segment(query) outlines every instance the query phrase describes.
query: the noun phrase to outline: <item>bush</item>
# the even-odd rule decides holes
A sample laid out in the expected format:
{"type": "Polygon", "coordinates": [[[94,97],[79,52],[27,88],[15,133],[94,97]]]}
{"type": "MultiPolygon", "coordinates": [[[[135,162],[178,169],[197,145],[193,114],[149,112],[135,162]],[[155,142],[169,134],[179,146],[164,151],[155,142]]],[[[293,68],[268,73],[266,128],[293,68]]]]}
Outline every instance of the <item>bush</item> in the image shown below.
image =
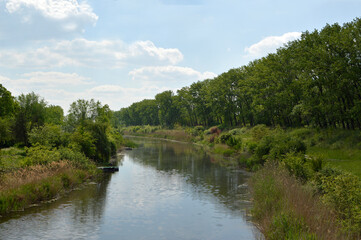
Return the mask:
{"type": "Polygon", "coordinates": [[[294,239],[313,240],[317,240],[316,235],[308,232],[308,228],[302,219],[296,217],[289,213],[285,213],[281,212],[274,217],[269,230],[267,234],[267,239],[273,240],[286,239],[292,240],[294,239]]]}
{"type": "Polygon", "coordinates": [[[250,132],[253,140],[255,141],[259,141],[269,134],[270,130],[266,125],[262,124],[261,124],[253,127],[250,132]]]}
{"type": "Polygon", "coordinates": [[[60,148],[58,151],[62,160],[67,160],[72,162],[75,166],[79,168],[83,168],[88,169],[90,166],[91,165],[88,159],[83,153],[78,151],[74,151],[73,149],[67,148],[60,148]]]}
{"type": "Polygon", "coordinates": [[[75,151],[82,152],[86,156],[89,158],[93,158],[95,155],[96,149],[95,144],[95,140],[92,136],[90,132],[84,130],[86,129],[79,127],[70,137],[70,142],[69,146],[75,151]]]}
{"type": "Polygon", "coordinates": [[[28,148],[26,148],[26,156],[22,161],[21,165],[24,166],[30,166],[39,164],[44,165],[48,164],[48,163],[61,160],[61,156],[59,152],[57,150],[53,149],[49,149],[48,147],[40,145],[36,145],[36,146],[28,148]]]}
{"type": "Polygon", "coordinates": [[[209,130],[211,134],[214,134],[219,135],[221,132],[221,130],[216,126],[209,129],[209,130]]]}
{"type": "Polygon", "coordinates": [[[282,163],[288,171],[289,173],[293,175],[299,180],[301,180],[301,182],[305,182],[309,179],[312,174],[311,170],[306,163],[306,159],[304,155],[304,154],[287,153],[282,161],[282,163]]]}
{"type": "Polygon", "coordinates": [[[346,232],[351,233],[357,235],[361,235],[361,182],[359,178],[351,174],[337,170],[329,168],[320,171],[316,176],[314,182],[316,185],[316,187],[321,194],[321,198],[323,202],[331,206],[335,209],[346,232]]]}
{"type": "Polygon", "coordinates": [[[289,153],[300,153],[304,154],[306,151],[306,144],[301,140],[297,138],[293,138],[287,135],[283,132],[272,135],[264,136],[259,143],[254,151],[254,157],[261,163],[268,159],[273,160],[277,160],[275,161],[281,160],[289,153]]]}
{"type": "Polygon", "coordinates": [[[233,135],[233,134],[229,132],[227,133],[221,134],[219,138],[220,143],[222,143],[234,148],[235,149],[240,149],[242,146],[242,141],[241,137],[233,135]]]}
{"type": "Polygon", "coordinates": [[[62,139],[63,139],[62,135],[62,131],[59,125],[46,124],[46,125],[38,127],[33,128],[30,132],[29,135],[29,141],[31,145],[35,145],[37,144],[50,147],[58,147],[63,144],[62,143],[62,139]]]}

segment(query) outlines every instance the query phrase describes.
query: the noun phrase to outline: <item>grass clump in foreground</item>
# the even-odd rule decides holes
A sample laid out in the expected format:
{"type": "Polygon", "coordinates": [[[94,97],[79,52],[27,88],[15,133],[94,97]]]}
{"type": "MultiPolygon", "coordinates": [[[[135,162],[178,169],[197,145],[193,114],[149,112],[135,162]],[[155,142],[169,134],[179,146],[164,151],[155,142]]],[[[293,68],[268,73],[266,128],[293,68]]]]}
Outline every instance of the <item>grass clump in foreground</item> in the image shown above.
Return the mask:
{"type": "Polygon", "coordinates": [[[56,198],[66,192],[78,185],[98,175],[98,171],[95,164],[91,161],[82,153],[69,148],[63,147],[59,149],[41,145],[35,145],[35,146],[23,149],[11,148],[7,150],[1,150],[0,161],[2,163],[0,175],[0,214],[3,215],[11,211],[15,211],[22,210],[34,204],[56,198]]]}
{"type": "Polygon", "coordinates": [[[46,201],[56,198],[65,192],[86,181],[95,175],[96,168],[90,169],[78,169],[72,162],[63,160],[58,162],[52,162],[46,165],[35,165],[2,175],[0,181],[1,181],[0,194],[0,214],[5,214],[11,211],[18,211],[28,207],[35,203],[46,201]]]}
{"type": "Polygon", "coordinates": [[[335,215],[330,208],[327,208],[318,198],[313,196],[312,192],[301,184],[284,169],[273,164],[266,164],[266,166],[255,173],[250,182],[254,200],[253,216],[267,239],[330,239],[346,239],[341,231],[335,215]]]}

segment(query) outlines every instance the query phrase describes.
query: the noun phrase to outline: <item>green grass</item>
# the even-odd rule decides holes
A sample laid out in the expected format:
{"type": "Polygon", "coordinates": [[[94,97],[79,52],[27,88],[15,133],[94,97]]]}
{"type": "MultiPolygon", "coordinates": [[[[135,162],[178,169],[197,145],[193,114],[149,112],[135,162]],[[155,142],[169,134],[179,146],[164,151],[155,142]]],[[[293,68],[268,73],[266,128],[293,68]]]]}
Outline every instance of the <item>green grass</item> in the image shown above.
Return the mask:
{"type": "Polygon", "coordinates": [[[322,239],[346,239],[341,234],[341,230],[329,208],[322,206],[318,198],[314,197],[313,192],[303,186],[284,169],[270,164],[255,173],[251,178],[250,183],[253,199],[253,205],[252,214],[253,218],[261,228],[266,238],[271,240],[286,239],[307,239],[311,240],[322,239]]]}
{"type": "Polygon", "coordinates": [[[0,170],[4,171],[8,171],[22,167],[21,166],[21,164],[26,155],[25,150],[21,148],[11,147],[12,148],[0,149],[0,170]]]}
{"type": "Polygon", "coordinates": [[[350,148],[346,147],[339,149],[331,149],[330,147],[320,146],[316,146],[308,148],[307,155],[317,156],[323,158],[325,161],[326,165],[344,170],[349,172],[361,178],[361,150],[354,148],[350,148]]]}
{"type": "Polygon", "coordinates": [[[5,214],[11,211],[18,211],[28,207],[32,204],[41,202],[46,201],[59,196],[68,190],[73,188],[78,185],[86,181],[89,177],[89,173],[84,170],[77,170],[71,169],[60,174],[42,179],[41,181],[35,182],[31,182],[16,188],[10,189],[4,191],[0,191],[0,214],[5,214]]]}

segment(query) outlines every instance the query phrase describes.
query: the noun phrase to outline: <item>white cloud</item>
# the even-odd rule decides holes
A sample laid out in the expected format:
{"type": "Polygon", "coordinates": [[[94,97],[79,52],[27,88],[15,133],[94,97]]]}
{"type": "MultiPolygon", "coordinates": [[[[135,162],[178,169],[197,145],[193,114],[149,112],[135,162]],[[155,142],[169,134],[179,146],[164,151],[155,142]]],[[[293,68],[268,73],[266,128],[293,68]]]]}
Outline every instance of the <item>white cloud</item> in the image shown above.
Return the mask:
{"type": "Polygon", "coordinates": [[[27,93],[33,91],[37,93],[45,89],[47,90],[52,89],[60,90],[63,89],[68,89],[75,86],[81,86],[93,84],[88,79],[75,73],[49,72],[31,72],[29,73],[22,74],[19,78],[13,79],[0,75],[0,83],[4,84],[14,95],[18,95],[22,93],[27,93]]]}
{"type": "Polygon", "coordinates": [[[93,14],[92,8],[84,1],[80,3],[76,0],[6,0],[6,8],[10,14],[17,13],[23,13],[30,10],[40,12],[43,16],[47,18],[58,19],[65,19],[73,17],[86,18],[90,21],[95,23],[99,17],[94,13],[93,14]]]}
{"type": "Polygon", "coordinates": [[[171,64],[175,64],[183,60],[183,55],[178,49],[172,48],[162,48],[155,46],[153,42],[149,41],[138,41],[131,44],[127,44],[119,40],[109,41],[111,40],[93,41],[87,40],[82,38],[78,38],[70,41],[66,40],[54,42],[49,42],[47,46],[35,49],[23,50],[6,50],[0,51],[0,66],[14,68],[36,68],[40,69],[57,67],[72,66],[92,67],[119,68],[128,65],[134,65],[171,64]]]}
{"type": "Polygon", "coordinates": [[[202,73],[188,67],[172,66],[149,66],[140,68],[134,70],[129,73],[133,80],[140,80],[142,81],[170,83],[172,82],[181,83],[186,82],[190,83],[195,81],[207,79],[216,77],[217,75],[211,72],[206,72],[202,73]]]}
{"type": "Polygon", "coordinates": [[[113,110],[119,110],[120,108],[130,106],[133,102],[138,102],[144,99],[154,99],[155,95],[164,91],[169,90],[173,90],[174,92],[177,90],[164,86],[160,87],[155,85],[145,85],[141,87],[137,88],[133,88],[125,87],[118,85],[101,85],[93,88],[88,91],[87,90],[87,94],[92,97],[99,100],[104,104],[108,104],[113,110]]]}
{"type": "Polygon", "coordinates": [[[22,83],[27,84],[41,84],[50,86],[65,85],[63,84],[70,85],[77,85],[90,84],[89,79],[82,76],[80,76],[76,73],[72,73],[52,72],[30,72],[32,73],[27,73],[22,75],[25,79],[20,80],[22,83]]]}
{"type": "Polygon", "coordinates": [[[0,0],[0,11],[2,12],[0,15],[0,41],[8,45],[24,43],[30,40],[38,40],[60,38],[64,38],[77,34],[82,34],[85,30],[86,26],[94,26],[98,19],[98,17],[93,11],[90,5],[85,1],[79,2],[76,0],[0,0]]]}
{"type": "Polygon", "coordinates": [[[251,47],[246,47],[244,51],[247,53],[247,57],[254,57],[254,58],[263,56],[269,53],[275,52],[277,48],[281,47],[282,46],[286,43],[290,41],[295,40],[300,37],[302,33],[300,32],[288,32],[290,33],[286,33],[281,36],[270,36],[265,38],[259,42],[250,46],[251,47]]]}
{"type": "Polygon", "coordinates": [[[70,104],[78,99],[89,99],[93,98],[100,101],[103,104],[107,104],[114,110],[118,110],[122,107],[130,106],[134,102],[140,101],[147,98],[148,99],[154,98],[155,95],[166,90],[171,90],[176,91],[176,89],[165,86],[147,85],[138,88],[136,87],[123,87],[127,85],[114,84],[93,86],[95,83],[84,77],[74,73],[48,72],[32,72],[30,73],[23,74],[18,78],[11,78],[0,75],[0,83],[11,92],[13,96],[17,96],[23,93],[26,94],[32,91],[44,98],[49,104],[55,105],[59,105],[64,109],[65,113],[68,111],[70,104]]]}

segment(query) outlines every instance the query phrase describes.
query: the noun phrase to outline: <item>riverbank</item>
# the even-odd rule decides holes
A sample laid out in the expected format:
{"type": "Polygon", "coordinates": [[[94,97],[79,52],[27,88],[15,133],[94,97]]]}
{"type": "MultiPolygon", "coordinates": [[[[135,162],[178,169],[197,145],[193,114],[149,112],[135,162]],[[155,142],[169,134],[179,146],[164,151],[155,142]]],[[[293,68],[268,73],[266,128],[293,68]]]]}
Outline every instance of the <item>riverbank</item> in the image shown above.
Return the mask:
{"type": "Polygon", "coordinates": [[[227,157],[223,162],[231,161],[239,167],[256,172],[252,178],[251,183],[254,201],[254,219],[268,239],[290,239],[294,238],[319,239],[359,239],[361,231],[361,196],[360,167],[359,148],[361,140],[359,131],[336,130],[334,129],[324,130],[307,128],[291,129],[269,128],[263,125],[259,125],[252,128],[224,129],[217,127],[206,129],[200,126],[192,128],[177,128],[171,135],[165,135],[174,130],[163,130],[157,127],[132,127],[122,130],[127,134],[160,137],[164,134],[167,139],[184,140],[206,146],[211,152],[227,157]],[[264,208],[268,203],[272,207],[268,210],[264,208]],[[315,209],[320,211],[307,211],[303,209],[315,209]],[[293,184],[283,184],[285,181],[293,184]],[[283,174],[273,174],[277,173],[286,172],[283,174]],[[270,162],[273,167],[270,169],[270,162]],[[302,202],[294,201],[298,199],[302,202]]]}
{"type": "Polygon", "coordinates": [[[77,169],[70,161],[62,161],[58,162],[54,162],[46,166],[40,165],[35,165],[25,169],[22,169],[2,175],[0,194],[0,214],[3,215],[13,211],[22,211],[27,208],[48,201],[57,199],[80,185],[95,178],[98,174],[93,170],[77,169]]]}
{"type": "Polygon", "coordinates": [[[0,215],[5,215],[12,211],[21,211],[36,204],[59,198],[66,193],[86,182],[95,179],[100,173],[97,169],[95,164],[79,152],[73,151],[67,148],[59,149],[50,149],[43,146],[37,146],[25,149],[12,147],[7,149],[1,149],[0,160],[1,165],[0,182],[0,215]]]}

